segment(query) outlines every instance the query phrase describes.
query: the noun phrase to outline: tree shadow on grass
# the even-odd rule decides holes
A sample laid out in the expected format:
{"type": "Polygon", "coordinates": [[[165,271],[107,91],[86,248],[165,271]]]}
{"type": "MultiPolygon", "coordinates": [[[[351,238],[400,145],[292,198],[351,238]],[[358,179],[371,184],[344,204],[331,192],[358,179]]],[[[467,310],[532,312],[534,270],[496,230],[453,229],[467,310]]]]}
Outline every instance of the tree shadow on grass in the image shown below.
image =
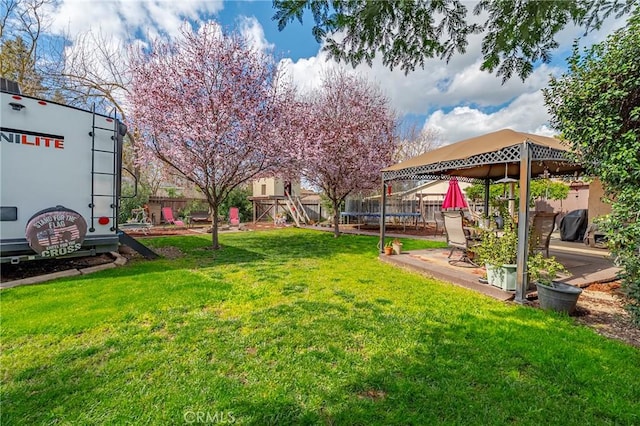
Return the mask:
{"type": "Polygon", "coordinates": [[[378,256],[374,237],[362,236],[344,235],[337,239],[326,233],[300,230],[285,230],[277,232],[252,232],[224,235],[221,239],[221,250],[212,250],[210,241],[204,236],[173,236],[157,238],[146,242],[150,248],[175,247],[185,255],[174,259],[145,260],[137,259],[124,268],[103,272],[113,277],[135,275],[146,273],[157,272],[159,261],[161,270],[178,269],[208,268],[223,265],[242,265],[250,263],[266,262],[271,265],[283,264],[298,259],[328,259],[340,254],[359,253],[371,253],[372,257],[378,256]]]}
{"type": "MultiPolygon", "coordinates": [[[[275,307],[255,314],[265,324],[274,316],[286,319],[279,330],[257,330],[259,340],[284,348],[288,338],[297,343],[296,353],[283,355],[291,365],[302,364],[303,370],[287,377],[274,374],[274,382],[292,384],[272,398],[261,394],[239,401],[235,411],[239,418],[245,416],[248,424],[464,424],[545,424],[556,421],[568,424],[590,423],[596,420],[606,423],[633,423],[638,403],[632,396],[640,391],[640,385],[630,379],[640,373],[636,364],[629,370],[628,358],[639,359],[630,347],[618,352],[607,342],[564,324],[555,323],[539,326],[545,314],[518,309],[493,311],[488,316],[469,313],[452,314],[447,321],[428,321],[413,324],[413,332],[396,346],[370,351],[354,349],[352,336],[381,334],[392,340],[395,336],[379,329],[375,323],[389,320],[389,313],[382,304],[357,302],[355,318],[351,316],[355,309],[340,303],[313,303],[301,301],[291,305],[275,307]],[[607,359],[607,377],[598,371],[601,359],[607,359]],[[295,333],[305,335],[305,341],[295,341],[295,333]],[[304,369],[308,357],[313,357],[308,367],[309,375],[304,369]],[[292,329],[289,337],[283,329],[292,329]],[[538,326],[533,332],[528,326],[538,326]],[[316,348],[306,352],[305,347],[316,348]],[[314,319],[305,321],[312,314],[314,319]]],[[[408,330],[397,328],[398,335],[406,335],[408,330]]]]}
{"type": "Polygon", "coordinates": [[[294,229],[288,229],[279,231],[238,233],[225,235],[220,238],[221,250],[215,251],[210,249],[211,245],[207,239],[200,238],[195,246],[180,242],[181,237],[167,237],[149,243],[153,245],[174,245],[188,254],[194,253],[194,249],[207,251],[219,261],[248,261],[253,260],[251,256],[246,257],[238,254],[234,249],[262,255],[271,258],[285,257],[290,259],[301,258],[326,257],[334,253],[354,253],[371,252],[374,256],[377,252],[375,237],[366,236],[344,235],[337,239],[326,233],[294,229]]]}

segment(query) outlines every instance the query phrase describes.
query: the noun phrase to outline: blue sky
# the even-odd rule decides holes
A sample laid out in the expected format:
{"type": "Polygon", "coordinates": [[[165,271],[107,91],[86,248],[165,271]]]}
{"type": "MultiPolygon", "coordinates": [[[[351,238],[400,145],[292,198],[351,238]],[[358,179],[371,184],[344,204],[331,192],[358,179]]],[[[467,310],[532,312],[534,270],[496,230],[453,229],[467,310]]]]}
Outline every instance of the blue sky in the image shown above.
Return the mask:
{"type": "Polygon", "coordinates": [[[320,44],[315,39],[311,33],[311,29],[313,21],[310,15],[304,21],[304,26],[295,21],[280,32],[277,27],[277,22],[271,19],[275,12],[271,1],[256,0],[258,1],[224,1],[224,8],[217,16],[219,22],[224,26],[233,27],[239,16],[254,16],[262,26],[267,40],[276,46],[276,53],[278,57],[285,56],[295,60],[302,58],[315,56],[320,48],[320,44]]]}
{"type": "MultiPolygon", "coordinates": [[[[480,36],[470,37],[467,54],[455,56],[448,64],[436,59],[428,60],[425,67],[406,75],[400,70],[389,71],[376,59],[372,66],[361,65],[354,70],[378,84],[387,96],[405,126],[409,123],[435,130],[439,135],[441,143],[449,143],[504,128],[547,135],[556,133],[548,125],[549,118],[544,105],[541,89],[547,86],[550,75],[558,75],[563,71],[574,39],[582,35],[582,29],[566,28],[557,38],[562,47],[554,52],[552,64],[538,64],[530,77],[524,82],[514,77],[504,85],[499,77],[480,70],[480,36]]],[[[136,35],[147,34],[174,35],[185,21],[198,22],[214,20],[227,29],[236,29],[246,35],[256,46],[268,50],[281,60],[283,67],[301,89],[313,88],[319,84],[322,71],[330,67],[344,66],[328,60],[311,33],[313,22],[308,14],[302,25],[295,20],[280,32],[272,18],[275,12],[270,1],[176,0],[59,0],[50,13],[52,19],[50,30],[52,34],[66,33],[73,37],[88,31],[99,32],[114,42],[132,43],[136,35]]],[[[582,41],[585,46],[600,41],[615,29],[625,24],[622,20],[608,21],[600,32],[591,34],[582,41]]],[[[470,1],[467,7],[474,8],[470,1]]]]}

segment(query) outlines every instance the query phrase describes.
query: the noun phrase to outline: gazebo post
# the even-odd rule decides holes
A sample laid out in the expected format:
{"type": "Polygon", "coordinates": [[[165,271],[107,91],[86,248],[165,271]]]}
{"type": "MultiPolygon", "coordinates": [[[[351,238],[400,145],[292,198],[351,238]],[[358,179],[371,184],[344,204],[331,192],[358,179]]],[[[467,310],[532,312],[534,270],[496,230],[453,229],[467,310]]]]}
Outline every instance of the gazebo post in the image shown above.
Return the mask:
{"type": "Polygon", "coordinates": [[[490,187],[490,178],[489,180],[488,178],[484,180],[484,202],[483,206],[484,210],[484,216],[488,218],[489,216],[489,207],[490,187]]]}
{"type": "Polygon", "coordinates": [[[380,244],[379,242],[380,248],[380,253],[384,252],[385,231],[386,215],[386,199],[387,185],[384,179],[384,175],[383,173],[382,195],[381,199],[380,218],[380,244]]]}
{"type": "Polygon", "coordinates": [[[529,141],[525,140],[521,146],[520,175],[520,192],[518,222],[517,270],[516,268],[517,278],[516,285],[515,302],[523,304],[526,300],[526,292],[528,285],[528,275],[527,266],[529,230],[529,206],[532,150],[529,141]]]}

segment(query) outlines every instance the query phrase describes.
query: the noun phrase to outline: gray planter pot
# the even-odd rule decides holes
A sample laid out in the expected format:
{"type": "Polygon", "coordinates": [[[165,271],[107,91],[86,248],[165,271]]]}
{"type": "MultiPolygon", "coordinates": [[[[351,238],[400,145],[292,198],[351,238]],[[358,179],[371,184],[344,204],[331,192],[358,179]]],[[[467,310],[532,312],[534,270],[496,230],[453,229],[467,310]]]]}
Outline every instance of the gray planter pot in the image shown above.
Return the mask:
{"type": "Polygon", "coordinates": [[[536,283],[540,307],[543,309],[553,310],[570,314],[574,312],[579,297],[583,290],[574,286],[559,282],[553,282],[550,286],[538,283],[536,283]]]}

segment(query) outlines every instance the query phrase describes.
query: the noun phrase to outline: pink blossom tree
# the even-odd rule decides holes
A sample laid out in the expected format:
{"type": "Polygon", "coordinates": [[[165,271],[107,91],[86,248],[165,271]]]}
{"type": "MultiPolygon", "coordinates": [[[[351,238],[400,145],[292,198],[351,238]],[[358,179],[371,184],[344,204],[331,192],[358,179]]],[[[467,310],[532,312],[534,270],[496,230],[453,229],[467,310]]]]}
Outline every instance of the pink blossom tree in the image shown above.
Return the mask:
{"type": "Polygon", "coordinates": [[[293,89],[281,81],[281,74],[272,58],[250,47],[247,41],[237,34],[224,34],[216,23],[208,23],[196,30],[185,25],[179,37],[171,41],[156,40],[146,49],[133,52],[131,63],[131,123],[141,135],[145,154],[152,154],[198,187],[206,197],[213,215],[212,249],[218,249],[218,208],[233,189],[252,179],[278,171],[286,161],[288,152],[295,135],[286,119],[291,116],[293,89]]]}
{"type": "Polygon", "coordinates": [[[390,106],[388,100],[377,87],[361,77],[349,74],[341,70],[325,72],[320,89],[311,95],[308,102],[307,124],[304,148],[304,165],[301,170],[304,178],[321,189],[332,202],[334,217],[334,236],[339,237],[339,226],[340,205],[351,193],[373,191],[381,187],[381,169],[391,164],[396,147],[394,135],[396,124],[395,115],[390,106]]]}

